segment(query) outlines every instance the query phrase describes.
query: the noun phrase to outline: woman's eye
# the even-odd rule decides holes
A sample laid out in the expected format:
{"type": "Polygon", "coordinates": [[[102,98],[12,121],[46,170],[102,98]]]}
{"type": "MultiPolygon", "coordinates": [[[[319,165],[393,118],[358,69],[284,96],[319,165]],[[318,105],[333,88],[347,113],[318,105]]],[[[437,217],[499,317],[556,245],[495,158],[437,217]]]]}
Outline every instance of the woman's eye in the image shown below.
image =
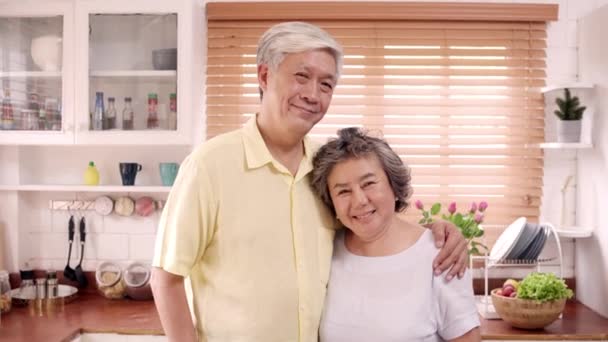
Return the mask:
{"type": "Polygon", "coordinates": [[[349,192],[349,190],[340,190],[338,193],[339,196],[342,195],[348,194],[349,192]]]}
{"type": "Polygon", "coordinates": [[[365,188],[374,184],[376,183],[372,181],[368,181],[370,182],[366,182],[363,184],[363,188],[365,188]]]}

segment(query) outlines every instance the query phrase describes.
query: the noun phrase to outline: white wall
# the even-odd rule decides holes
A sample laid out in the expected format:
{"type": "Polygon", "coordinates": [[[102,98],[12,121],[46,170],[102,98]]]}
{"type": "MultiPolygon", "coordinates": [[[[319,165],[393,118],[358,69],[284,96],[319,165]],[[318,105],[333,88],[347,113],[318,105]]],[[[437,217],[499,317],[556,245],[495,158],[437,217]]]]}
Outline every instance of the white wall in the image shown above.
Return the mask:
{"type": "Polygon", "coordinates": [[[578,164],[580,179],[578,210],[580,224],[595,228],[592,238],[581,240],[577,245],[575,258],[576,262],[577,296],[585,304],[604,315],[608,317],[608,232],[606,228],[608,220],[602,213],[608,206],[608,135],[604,134],[608,127],[608,120],[605,116],[608,110],[608,47],[605,43],[605,34],[608,30],[608,4],[587,16],[582,18],[580,22],[580,38],[579,69],[582,80],[596,84],[595,95],[597,111],[595,115],[593,136],[594,150],[581,151],[578,164]]]}

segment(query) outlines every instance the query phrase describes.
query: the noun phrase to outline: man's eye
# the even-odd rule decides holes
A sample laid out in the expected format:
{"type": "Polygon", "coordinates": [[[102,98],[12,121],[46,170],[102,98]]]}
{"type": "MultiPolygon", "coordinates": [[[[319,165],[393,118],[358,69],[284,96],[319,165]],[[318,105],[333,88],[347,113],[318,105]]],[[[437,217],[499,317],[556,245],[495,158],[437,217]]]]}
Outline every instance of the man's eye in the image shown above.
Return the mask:
{"type": "Polygon", "coordinates": [[[296,77],[301,78],[308,79],[308,75],[304,73],[296,73],[296,77]]]}
{"type": "Polygon", "coordinates": [[[321,85],[323,89],[323,90],[327,91],[331,91],[333,89],[333,85],[329,83],[325,82],[324,81],[321,85]]]}

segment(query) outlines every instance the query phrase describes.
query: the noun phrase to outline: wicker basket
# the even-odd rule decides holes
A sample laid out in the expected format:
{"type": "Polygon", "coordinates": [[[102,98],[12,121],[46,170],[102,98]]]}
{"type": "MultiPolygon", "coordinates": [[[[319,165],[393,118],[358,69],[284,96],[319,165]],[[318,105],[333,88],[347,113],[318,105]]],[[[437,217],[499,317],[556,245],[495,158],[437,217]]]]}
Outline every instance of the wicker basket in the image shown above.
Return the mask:
{"type": "Polygon", "coordinates": [[[492,301],[497,313],[504,321],[517,328],[526,329],[540,329],[550,324],[557,319],[565,307],[566,299],[562,299],[548,302],[538,302],[534,300],[530,300],[500,296],[496,294],[497,288],[491,291],[492,301]]]}

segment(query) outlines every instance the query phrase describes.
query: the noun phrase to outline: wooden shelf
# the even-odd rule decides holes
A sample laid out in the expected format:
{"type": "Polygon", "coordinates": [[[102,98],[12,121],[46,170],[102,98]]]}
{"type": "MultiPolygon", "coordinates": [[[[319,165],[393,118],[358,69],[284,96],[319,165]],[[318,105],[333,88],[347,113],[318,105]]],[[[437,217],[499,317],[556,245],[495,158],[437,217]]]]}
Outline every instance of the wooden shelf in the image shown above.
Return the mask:
{"type": "Polygon", "coordinates": [[[91,71],[90,74],[91,77],[168,77],[176,77],[178,71],[174,70],[103,70],[99,71],[91,71]]]}
{"type": "Polygon", "coordinates": [[[548,87],[543,87],[541,90],[542,93],[547,93],[556,90],[565,89],[563,88],[576,89],[591,89],[595,86],[593,84],[589,83],[578,82],[574,82],[574,83],[561,84],[546,86],[548,87]]]}
{"type": "Polygon", "coordinates": [[[111,185],[88,186],[86,185],[0,185],[0,191],[36,192],[86,192],[121,193],[168,193],[172,187],[166,186],[133,186],[111,185]]]}
{"type": "Polygon", "coordinates": [[[19,71],[17,72],[0,72],[0,78],[59,78],[63,75],[61,71],[19,71]]]}
{"type": "Polygon", "coordinates": [[[546,143],[542,143],[538,145],[540,148],[547,149],[588,149],[593,148],[593,144],[589,143],[575,142],[570,143],[552,142],[548,142],[546,143]]]}

